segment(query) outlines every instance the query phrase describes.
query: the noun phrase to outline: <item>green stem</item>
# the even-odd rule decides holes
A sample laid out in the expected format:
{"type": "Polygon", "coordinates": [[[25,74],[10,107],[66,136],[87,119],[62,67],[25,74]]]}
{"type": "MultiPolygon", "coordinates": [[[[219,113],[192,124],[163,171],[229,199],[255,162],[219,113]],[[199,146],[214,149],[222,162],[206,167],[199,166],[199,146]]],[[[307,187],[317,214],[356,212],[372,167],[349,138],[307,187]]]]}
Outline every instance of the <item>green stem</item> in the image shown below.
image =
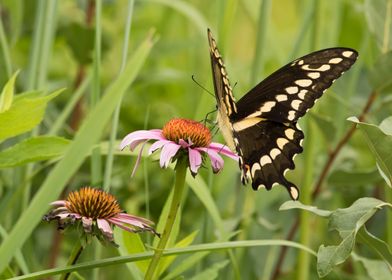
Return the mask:
{"type": "Polygon", "coordinates": [[[252,69],[251,76],[251,85],[256,84],[260,76],[262,75],[264,62],[263,59],[263,53],[265,49],[266,41],[266,37],[269,24],[271,7],[272,5],[271,0],[264,0],[261,1],[259,14],[257,28],[257,34],[255,52],[252,69]]]}
{"type": "MultiPolygon", "coordinates": [[[[392,211],[386,211],[386,240],[387,244],[392,244],[392,211]]],[[[389,188],[385,186],[384,188],[385,192],[385,201],[389,203],[391,203],[392,201],[392,190],[389,188]]]]}
{"type": "Polygon", "coordinates": [[[165,226],[160,240],[150,263],[145,276],[145,280],[149,280],[153,279],[155,273],[164,250],[165,249],[171,233],[177,214],[180,205],[185,184],[186,171],[187,165],[186,157],[180,157],[177,162],[176,167],[176,174],[174,190],[169,212],[167,217],[165,226]]]}
{"type": "Polygon", "coordinates": [[[5,73],[7,80],[11,77],[12,73],[12,67],[10,51],[9,46],[6,35],[4,29],[2,21],[0,19],[0,48],[2,56],[3,56],[5,73]]]}
{"type": "MultiPolygon", "coordinates": [[[[103,186],[104,190],[108,192],[110,191],[111,179],[113,163],[114,156],[115,142],[117,134],[120,112],[121,104],[122,100],[120,100],[116,107],[115,111],[113,115],[112,123],[112,127],[109,140],[108,154],[107,155],[105,169],[104,178],[104,182],[103,186]]],[[[134,4],[134,0],[128,0],[127,18],[125,28],[122,55],[122,59],[120,68],[119,73],[120,74],[122,73],[125,67],[128,55],[129,40],[130,36],[131,27],[133,11],[134,4]]]]}
{"type": "MultiPolygon", "coordinates": [[[[308,118],[306,124],[307,127],[306,132],[307,132],[306,137],[305,173],[302,186],[301,187],[301,202],[306,205],[310,205],[312,200],[311,197],[311,188],[313,179],[315,147],[315,141],[313,133],[314,129],[310,118],[308,118]]],[[[311,229],[310,225],[311,221],[311,214],[307,211],[301,211],[300,216],[300,243],[305,246],[309,246],[311,239],[311,229]]],[[[297,279],[304,280],[309,279],[309,275],[310,259],[305,253],[299,252],[298,258],[298,262],[297,279]]]]}
{"type": "MultiPolygon", "coordinates": [[[[67,263],[67,266],[75,264],[82,252],[84,248],[83,247],[80,243],[77,243],[73,249],[67,263]]],[[[67,272],[69,273],[62,274],[60,280],[67,280],[69,277],[71,273],[72,272],[67,272]]]]}
{"type": "MultiPolygon", "coordinates": [[[[312,201],[312,190],[311,190],[313,178],[314,170],[315,146],[316,146],[314,129],[312,123],[312,121],[309,117],[306,121],[306,127],[307,137],[305,140],[306,151],[305,158],[305,172],[303,184],[301,191],[302,191],[301,198],[302,203],[306,205],[310,205],[312,201]]],[[[300,218],[300,243],[307,247],[311,242],[312,230],[310,226],[311,222],[310,212],[306,211],[301,211],[300,218]]],[[[310,279],[309,273],[310,271],[310,257],[299,251],[298,260],[298,264],[297,279],[305,280],[310,279]]],[[[319,38],[319,3],[315,0],[313,8],[314,13],[313,28],[311,36],[311,49],[317,49],[319,38]]]]}

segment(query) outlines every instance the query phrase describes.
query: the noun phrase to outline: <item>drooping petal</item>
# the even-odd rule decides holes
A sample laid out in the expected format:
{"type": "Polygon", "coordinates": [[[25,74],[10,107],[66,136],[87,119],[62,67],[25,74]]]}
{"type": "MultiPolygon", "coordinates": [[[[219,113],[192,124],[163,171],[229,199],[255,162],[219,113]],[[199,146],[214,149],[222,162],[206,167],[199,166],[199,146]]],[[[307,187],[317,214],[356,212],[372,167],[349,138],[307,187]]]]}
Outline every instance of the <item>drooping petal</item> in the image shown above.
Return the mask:
{"type": "Polygon", "coordinates": [[[160,165],[162,168],[166,168],[169,164],[171,160],[181,147],[181,146],[173,142],[168,142],[170,143],[166,143],[162,148],[161,154],[160,157],[160,165]]]}
{"type": "Polygon", "coordinates": [[[127,221],[132,221],[136,220],[149,225],[155,224],[153,222],[147,219],[140,217],[125,213],[120,213],[116,215],[115,218],[118,218],[127,221]]]}
{"type": "Polygon", "coordinates": [[[120,218],[119,218],[114,217],[110,218],[110,221],[118,223],[125,224],[137,227],[142,229],[146,227],[150,227],[148,225],[142,222],[134,220],[133,221],[129,220],[125,220],[120,218]]]}
{"type": "Polygon", "coordinates": [[[54,201],[49,204],[52,206],[66,206],[66,200],[56,200],[58,201],[54,201]]]}
{"type": "Polygon", "coordinates": [[[90,233],[92,232],[92,225],[93,221],[92,218],[82,217],[82,224],[85,232],[90,233]]]}
{"type": "Polygon", "coordinates": [[[196,149],[188,148],[189,158],[189,164],[192,175],[196,175],[198,170],[202,163],[202,158],[200,152],[197,150],[196,149]]]}
{"type": "Polygon", "coordinates": [[[155,231],[154,228],[151,227],[145,224],[140,227],[133,224],[127,223],[122,222],[114,217],[108,219],[111,223],[127,231],[135,233],[142,231],[150,231],[152,232],[159,237],[160,237],[160,234],[155,231]],[[131,226],[128,226],[129,225],[131,226]]]}
{"type": "Polygon", "coordinates": [[[207,153],[210,159],[212,168],[214,173],[216,173],[220,171],[223,168],[224,162],[221,156],[215,150],[206,148],[199,148],[197,149],[202,150],[207,153]]]}
{"type": "Polygon", "coordinates": [[[134,150],[136,146],[143,142],[143,141],[150,140],[160,140],[165,139],[162,134],[162,130],[156,129],[152,130],[143,130],[137,131],[130,133],[124,137],[120,144],[120,149],[122,150],[127,146],[129,146],[131,150],[134,150]]]}
{"type": "Polygon", "coordinates": [[[97,225],[98,227],[108,239],[112,241],[113,239],[113,231],[109,223],[109,222],[104,219],[97,219],[97,225]]]}
{"type": "Polygon", "coordinates": [[[132,227],[127,226],[125,225],[121,222],[113,218],[109,218],[108,220],[113,224],[125,230],[133,233],[137,232],[137,230],[136,230],[132,227]]]}
{"type": "Polygon", "coordinates": [[[160,148],[164,145],[170,142],[173,142],[169,140],[159,140],[155,142],[151,145],[151,146],[148,152],[148,155],[150,155],[155,151],[160,148]]]}
{"type": "Polygon", "coordinates": [[[206,148],[203,149],[209,149],[214,150],[219,153],[229,157],[233,159],[238,161],[238,155],[234,153],[225,145],[220,143],[213,142],[206,148]]]}
{"type": "Polygon", "coordinates": [[[133,177],[138,167],[138,166],[140,163],[141,156],[145,145],[148,142],[146,141],[145,141],[142,146],[138,154],[138,156],[134,166],[133,170],[131,174],[131,177],[133,177]]]}

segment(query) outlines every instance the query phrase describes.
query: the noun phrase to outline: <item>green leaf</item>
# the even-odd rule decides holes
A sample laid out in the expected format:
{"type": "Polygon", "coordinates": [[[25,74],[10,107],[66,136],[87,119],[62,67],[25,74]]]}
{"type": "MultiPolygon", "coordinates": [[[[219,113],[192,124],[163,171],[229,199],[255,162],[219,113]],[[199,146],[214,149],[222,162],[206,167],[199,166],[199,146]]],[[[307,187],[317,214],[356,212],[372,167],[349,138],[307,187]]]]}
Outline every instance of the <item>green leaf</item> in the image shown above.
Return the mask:
{"type": "Polygon", "coordinates": [[[199,176],[193,177],[188,173],[186,178],[186,182],[191,188],[200,201],[205,207],[218,230],[220,235],[219,238],[222,240],[226,240],[226,236],[222,235],[227,234],[225,231],[222,218],[221,218],[218,207],[215,202],[207,185],[203,179],[199,176]]]}
{"type": "Polygon", "coordinates": [[[45,96],[41,96],[39,92],[31,92],[25,93],[15,97],[14,101],[10,108],[6,111],[0,114],[0,142],[4,141],[4,140],[31,130],[42,121],[45,111],[48,102],[59,94],[64,90],[60,89],[50,94],[45,96]]]}
{"type": "Polygon", "coordinates": [[[334,122],[330,117],[326,116],[316,113],[309,112],[309,114],[316,124],[319,129],[325,140],[331,143],[335,138],[336,134],[336,126],[334,122]]]}
{"type": "Polygon", "coordinates": [[[392,136],[392,116],[390,117],[389,117],[385,119],[380,123],[379,128],[386,134],[390,136],[392,136]]]}
{"type": "Polygon", "coordinates": [[[170,272],[161,280],[167,280],[176,279],[184,272],[189,269],[193,268],[204,258],[211,253],[207,252],[196,252],[180,262],[178,264],[175,268],[170,270],[170,272]]]}
{"type": "Polygon", "coordinates": [[[18,71],[13,74],[13,75],[5,85],[0,95],[0,113],[2,113],[10,109],[13,99],[15,88],[15,82],[16,78],[19,73],[19,71],[18,71]]]}
{"type": "Polygon", "coordinates": [[[379,260],[374,260],[358,256],[359,255],[353,254],[353,259],[362,263],[366,270],[370,278],[370,279],[377,280],[390,280],[391,278],[391,271],[385,263],[379,260]]]}
{"type": "MultiPolygon", "coordinates": [[[[167,257],[163,257],[161,261],[160,262],[158,269],[158,275],[162,275],[170,265],[171,264],[173,263],[177,256],[169,256],[167,257]]],[[[190,245],[194,240],[198,232],[199,231],[194,231],[176,244],[175,244],[174,248],[184,248],[190,245]]]]}
{"type": "MultiPolygon", "coordinates": [[[[170,209],[171,202],[172,200],[174,187],[167,198],[159,217],[156,229],[157,232],[162,233],[164,229],[167,217],[169,213],[170,209]]],[[[168,241],[166,247],[172,247],[175,243],[177,239],[178,234],[179,234],[181,218],[182,216],[182,211],[178,211],[177,215],[175,219],[171,233],[168,241]]],[[[155,236],[153,243],[153,247],[157,247],[159,242],[159,237],[155,236]]]]}
{"type": "Polygon", "coordinates": [[[358,241],[367,245],[379,256],[381,257],[390,268],[391,272],[392,270],[392,256],[391,249],[387,243],[368,232],[365,225],[359,230],[358,235],[358,241]]]}
{"type": "Polygon", "coordinates": [[[357,124],[357,126],[363,133],[366,139],[368,145],[370,149],[376,158],[377,164],[381,171],[380,173],[386,181],[389,186],[392,187],[392,155],[391,151],[392,143],[392,136],[384,133],[384,131],[388,131],[390,122],[388,119],[385,123],[384,122],[383,129],[381,129],[378,126],[361,122],[355,117],[352,117],[347,119],[357,124]]]}
{"type": "Polygon", "coordinates": [[[84,65],[88,64],[92,62],[92,58],[94,46],[94,42],[95,34],[94,28],[85,26],[78,23],[71,23],[62,29],[62,34],[64,34],[66,41],[70,48],[74,57],[78,62],[80,64],[84,65]]]}
{"type": "Polygon", "coordinates": [[[392,5],[391,0],[365,0],[363,11],[365,12],[367,23],[371,32],[375,37],[378,45],[381,51],[384,52],[392,49],[392,40],[391,42],[392,34],[392,30],[389,25],[390,25],[392,13],[392,5]],[[389,38],[389,41],[386,39],[389,38]]]}
{"type": "MultiPolygon", "coordinates": [[[[132,254],[141,253],[146,251],[144,245],[143,241],[141,239],[140,235],[138,234],[131,233],[117,227],[116,227],[114,231],[115,242],[119,244],[118,250],[121,256],[127,256],[132,254]]],[[[147,260],[143,260],[133,263],[127,263],[126,265],[133,278],[131,279],[139,280],[143,280],[143,275],[148,267],[149,261],[147,260]]]]}
{"type": "Polygon", "coordinates": [[[197,8],[190,4],[186,1],[178,0],[148,0],[148,1],[162,4],[170,7],[181,13],[187,17],[191,23],[195,25],[199,30],[202,35],[205,36],[206,31],[206,27],[210,25],[208,23],[206,20],[203,15],[197,8]]]}
{"type": "Polygon", "coordinates": [[[223,261],[214,263],[214,264],[205,270],[201,272],[197,275],[189,279],[194,280],[202,280],[207,279],[211,280],[216,279],[219,275],[219,271],[226,267],[229,262],[229,260],[225,260],[223,261]]]}
{"type": "Polygon", "coordinates": [[[383,54],[379,56],[371,69],[369,73],[369,79],[374,89],[380,92],[388,92],[392,85],[392,75],[390,70],[392,67],[392,52],[390,51],[388,52],[383,54]]]}
{"type": "Polygon", "coordinates": [[[375,168],[370,170],[345,170],[341,169],[333,171],[328,178],[328,183],[337,186],[362,186],[375,183],[381,180],[378,170],[375,168]]]}
{"type": "Polygon", "coordinates": [[[2,242],[0,248],[0,271],[3,271],[17,250],[20,249],[33,230],[41,220],[47,209],[45,205],[49,205],[50,202],[56,200],[65,186],[84,161],[94,144],[98,142],[115,108],[125,92],[135,79],[150,51],[155,41],[150,34],[145,41],[135,50],[126,65],[124,70],[105,92],[101,99],[87,117],[82,126],[78,131],[74,139],[63,158],[50,172],[38,190],[33,199],[18,220],[14,222],[15,225],[7,237],[2,242]]]}
{"type": "Polygon", "coordinates": [[[332,271],[334,267],[344,262],[350,255],[355,243],[356,236],[361,227],[380,209],[384,206],[392,207],[392,205],[374,198],[361,198],[354,202],[350,207],[333,211],[330,217],[329,226],[330,230],[337,230],[343,240],[339,245],[333,246],[327,246],[321,245],[318,252],[317,263],[317,270],[320,277],[324,277],[332,271]]]}
{"type": "Polygon", "coordinates": [[[318,209],[317,207],[308,205],[305,205],[298,201],[287,201],[281,205],[279,209],[280,210],[300,209],[306,210],[315,214],[319,216],[325,217],[329,217],[330,216],[332,212],[330,211],[318,209]]]}
{"type": "Polygon", "coordinates": [[[345,238],[350,232],[359,230],[360,227],[369,219],[382,207],[389,204],[377,199],[369,197],[370,198],[361,198],[357,200],[349,207],[335,210],[330,217],[329,226],[330,230],[337,230],[342,238],[345,238]]]}
{"type": "Polygon", "coordinates": [[[50,159],[62,156],[71,141],[64,138],[52,136],[39,136],[37,137],[29,138],[5,150],[0,152],[0,168],[5,168],[18,166],[23,165],[30,162],[41,161],[50,159]]]}

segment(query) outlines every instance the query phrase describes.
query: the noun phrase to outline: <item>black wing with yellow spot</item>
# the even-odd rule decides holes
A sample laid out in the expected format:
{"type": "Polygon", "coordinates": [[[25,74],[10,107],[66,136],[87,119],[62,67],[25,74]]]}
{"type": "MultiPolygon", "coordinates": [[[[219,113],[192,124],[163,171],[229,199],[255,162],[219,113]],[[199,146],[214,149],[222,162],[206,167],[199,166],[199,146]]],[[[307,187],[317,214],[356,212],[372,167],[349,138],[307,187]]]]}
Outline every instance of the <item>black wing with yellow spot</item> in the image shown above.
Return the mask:
{"type": "Polygon", "coordinates": [[[317,51],[297,59],[278,70],[262,81],[246,94],[237,102],[235,102],[226,70],[220,53],[209,29],[208,35],[215,93],[218,110],[218,123],[226,142],[240,157],[240,168],[242,172],[242,183],[246,183],[250,180],[254,189],[265,188],[269,190],[274,186],[279,184],[285,186],[293,200],[297,200],[299,196],[298,188],[285,178],[285,172],[290,169],[294,169],[294,156],[303,150],[301,145],[304,135],[297,124],[298,119],[306,113],[332,84],[339,77],[353,65],[357,58],[358,54],[355,50],[348,48],[333,48],[317,51]]]}

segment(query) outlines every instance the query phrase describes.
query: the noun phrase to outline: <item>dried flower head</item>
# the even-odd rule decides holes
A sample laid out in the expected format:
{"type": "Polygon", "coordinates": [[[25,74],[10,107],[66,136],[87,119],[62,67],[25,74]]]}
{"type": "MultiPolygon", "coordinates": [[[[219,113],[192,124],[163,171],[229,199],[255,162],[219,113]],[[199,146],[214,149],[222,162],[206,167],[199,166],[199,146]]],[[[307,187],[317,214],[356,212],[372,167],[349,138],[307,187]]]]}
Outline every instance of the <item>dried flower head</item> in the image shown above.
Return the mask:
{"type": "Polygon", "coordinates": [[[151,226],[153,223],[146,219],[128,214],[124,213],[114,196],[101,190],[90,187],[84,187],[79,190],[71,192],[66,199],[52,202],[51,205],[57,207],[42,218],[46,221],[57,220],[58,224],[58,229],[65,229],[68,225],[82,224],[83,228],[83,233],[87,236],[95,236],[101,241],[107,241],[114,244],[113,231],[112,226],[116,225],[121,228],[130,232],[150,231],[157,234],[151,226]]]}

